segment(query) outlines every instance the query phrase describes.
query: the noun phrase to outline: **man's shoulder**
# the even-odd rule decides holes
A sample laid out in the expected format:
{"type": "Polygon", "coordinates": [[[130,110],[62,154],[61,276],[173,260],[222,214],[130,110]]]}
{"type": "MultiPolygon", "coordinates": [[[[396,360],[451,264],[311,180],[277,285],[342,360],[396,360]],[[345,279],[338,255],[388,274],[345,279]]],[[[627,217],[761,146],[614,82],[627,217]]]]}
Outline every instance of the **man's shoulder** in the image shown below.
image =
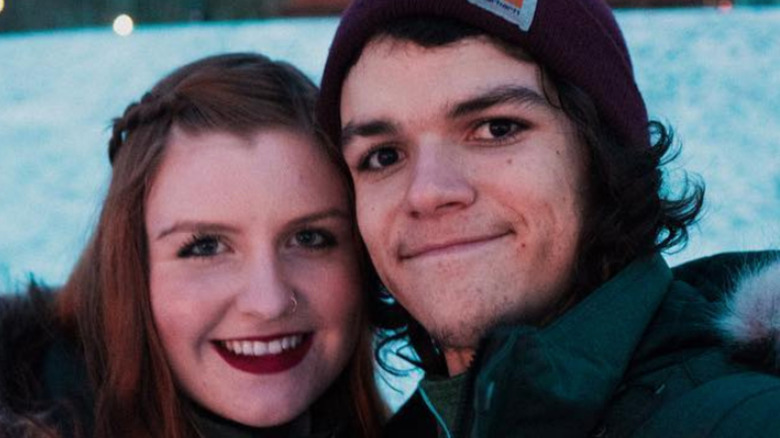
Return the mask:
{"type": "Polygon", "coordinates": [[[780,377],[765,373],[748,371],[743,373],[732,374],[709,381],[662,406],[632,436],[636,438],[664,437],[668,438],[681,437],[738,437],[742,436],[759,437],[775,437],[780,429],[780,418],[777,414],[777,408],[780,404],[780,377]]]}
{"type": "Polygon", "coordinates": [[[635,351],[629,377],[685,361],[707,348],[721,349],[730,355],[753,362],[762,362],[774,372],[780,365],[780,328],[777,321],[780,321],[780,251],[724,253],[688,262],[673,269],[673,281],[635,351]]]}
{"type": "Polygon", "coordinates": [[[735,290],[742,279],[747,275],[751,275],[762,270],[767,266],[780,262],[780,250],[767,250],[765,251],[733,252],[721,253],[689,261],[673,268],[673,274],[675,280],[684,282],[696,288],[710,301],[718,301],[722,299],[724,294],[735,290]]]}
{"type": "Polygon", "coordinates": [[[638,436],[642,437],[671,436],[755,436],[750,433],[730,435],[732,429],[743,422],[749,425],[777,425],[778,417],[772,413],[780,403],[780,282],[780,260],[777,252],[722,254],[690,262],[675,269],[675,279],[666,298],[644,336],[623,382],[606,413],[605,425],[612,430],[611,436],[638,436]]]}
{"type": "Polygon", "coordinates": [[[388,438],[402,437],[403,438],[426,437],[435,437],[437,434],[437,428],[436,421],[427,407],[418,389],[412,395],[389,420],[385,428],[384,436],[388,438]]]}
{"type": "MultiPolygon", "coordinates": [[[[675,278],[685,283],[676,290],[694,289],[695,293],[689,295],[697,298],[701,304],[688,306],[685,314],[677,317],[701,318],[701,325],[706,325],[705,331],[710,333],[732,358],[773,373],[780,373],[780,251],[722,254],[691,262],[676,268],[675,278]]],[[[683,308],[677,305],[686,292],[670,294],[671,307],[683,308]]]]}
{"type": "Polygon", "coordinates": [[[726,433],[741,422],[757,425],[771,425],[779,427],[776,407],[780,405],[780,376],[767,369],[735,361],[725,349],[707,348],[694,355],[688,355],[682,361],[669,364],[627,381],[618,389],[602,420],[602,428],[609,432],[603,436],[618,437],[712,437],[765,436],[760,434],[730,435],[726,433]]]}

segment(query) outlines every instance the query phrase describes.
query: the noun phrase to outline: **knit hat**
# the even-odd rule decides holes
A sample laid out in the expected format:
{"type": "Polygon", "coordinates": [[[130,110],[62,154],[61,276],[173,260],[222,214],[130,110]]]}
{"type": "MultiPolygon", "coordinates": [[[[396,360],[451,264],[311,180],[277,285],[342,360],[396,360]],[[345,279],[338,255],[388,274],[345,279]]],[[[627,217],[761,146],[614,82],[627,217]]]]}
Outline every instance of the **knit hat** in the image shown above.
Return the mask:
{"type": "Polygon", "coordinates": [[[340,105],[343,81],[365,45],[372,37],[378,28],[396,20],[413,17],[443,17],[463,22],[527,51],[539,63],[559,76],[584,90],[594,101],[601,117],[612,129],[621,142],[636,145],[649,145],[648,118],[644,102],[635,82],[630,57],[623,37],[609,6],[602,0],[354,0],[344,13],[331,46],[322,79],[320,100],[317,109],[319,121],[335,145],[339,143],[341,126],[340,105]]]}

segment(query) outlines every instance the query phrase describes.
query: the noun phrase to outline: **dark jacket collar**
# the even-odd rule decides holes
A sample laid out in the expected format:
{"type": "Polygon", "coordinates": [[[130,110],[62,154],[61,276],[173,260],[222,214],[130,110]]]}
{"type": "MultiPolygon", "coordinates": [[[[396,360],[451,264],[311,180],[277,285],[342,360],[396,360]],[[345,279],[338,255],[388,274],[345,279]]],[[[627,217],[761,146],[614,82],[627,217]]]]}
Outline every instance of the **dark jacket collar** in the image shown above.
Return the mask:
{"type": "MultiPolygon", "coordinates": [[[[483,416],[498,409],[506,413],[497,427],[524,436],[562,436],[577,435],[594,427],[603,409],[619,384],[647,326],[661,303],[672,278],[671,270],[659,254],[634,262],[550,325],[540,329],[529,327],[515,327],[498,330],[489,337],[476,383],[475,403],[476,413],[474,428],[496,427],[495,418],[488,421],[483,416]],[[512,386],[514,390],[495,391],[495,387],[512,386]]],[[[479,434],[479,436],[508,436],[500,433],[479,434]]]]}
{"type": "Polygon", "coordinates": [[[634,262],[550,325],[540,329],[527,326],[503,327],[495,330],[484,342],[473,370],[477,371],[473,394],[474,404],[463,408],[476,413],[471,420],[459,419],[463,430],[476,430],[476,436],[561,436],[580,435],[594,427],[602,411],[620,382],[645,330],[663,299],[672,278],[671,270],[659,254],[634,262]]]}

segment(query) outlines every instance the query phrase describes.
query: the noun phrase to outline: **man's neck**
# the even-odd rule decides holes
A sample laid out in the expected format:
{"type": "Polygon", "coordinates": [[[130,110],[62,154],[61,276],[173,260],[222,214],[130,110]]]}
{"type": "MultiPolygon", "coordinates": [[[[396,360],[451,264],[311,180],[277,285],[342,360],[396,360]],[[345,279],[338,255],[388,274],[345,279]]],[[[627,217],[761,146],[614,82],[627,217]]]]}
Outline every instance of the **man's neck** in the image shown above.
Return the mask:
{"type": "Polygon", "coordinates": [[[465,372],[466,372],[471,365],[475,354],[475,350],[470,348],[464,348],[460,349],[446,349],[444,352],[445,360],[447,365],[449,376],[456,376],[465,372]]]}

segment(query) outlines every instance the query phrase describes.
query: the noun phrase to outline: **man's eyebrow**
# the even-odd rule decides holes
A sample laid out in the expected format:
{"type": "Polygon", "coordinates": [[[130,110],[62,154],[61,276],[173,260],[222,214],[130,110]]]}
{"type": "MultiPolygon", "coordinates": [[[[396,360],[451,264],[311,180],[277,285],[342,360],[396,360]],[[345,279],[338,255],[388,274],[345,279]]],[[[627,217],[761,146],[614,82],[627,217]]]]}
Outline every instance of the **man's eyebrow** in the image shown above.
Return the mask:
{"type": "Polygon", "coordinates": [[[352,121],[342,128],[341,139],[341,146],[343,150],[346,147],[353,141],[355,137],[368,137],[384,135],[396,135],[399,131],[398,127],[391,121],[383,119],[374,119],[363,122],[356,123],[352,121]]]}
{"type": "Polygon", "coordinates": [[[448,118],[455,119],[477,112],[487,109],[493,106],[505,103],[512,103],[526,105],[542,106],[552,108],[547,99],[536,91],[526,87],[520,86],[499,86],[457,103],[448,113],[448,118]]]}
{"type": "Polygon", "coordinates": [[[237,232],[237,228],[227,225],[213,222],[185,220],[183,221],[178,221],[169,227],[165,228],[159,232],[155,240],[160,240],[171,234],[184,232],[189,233],[233,233],[237,232]]]}

